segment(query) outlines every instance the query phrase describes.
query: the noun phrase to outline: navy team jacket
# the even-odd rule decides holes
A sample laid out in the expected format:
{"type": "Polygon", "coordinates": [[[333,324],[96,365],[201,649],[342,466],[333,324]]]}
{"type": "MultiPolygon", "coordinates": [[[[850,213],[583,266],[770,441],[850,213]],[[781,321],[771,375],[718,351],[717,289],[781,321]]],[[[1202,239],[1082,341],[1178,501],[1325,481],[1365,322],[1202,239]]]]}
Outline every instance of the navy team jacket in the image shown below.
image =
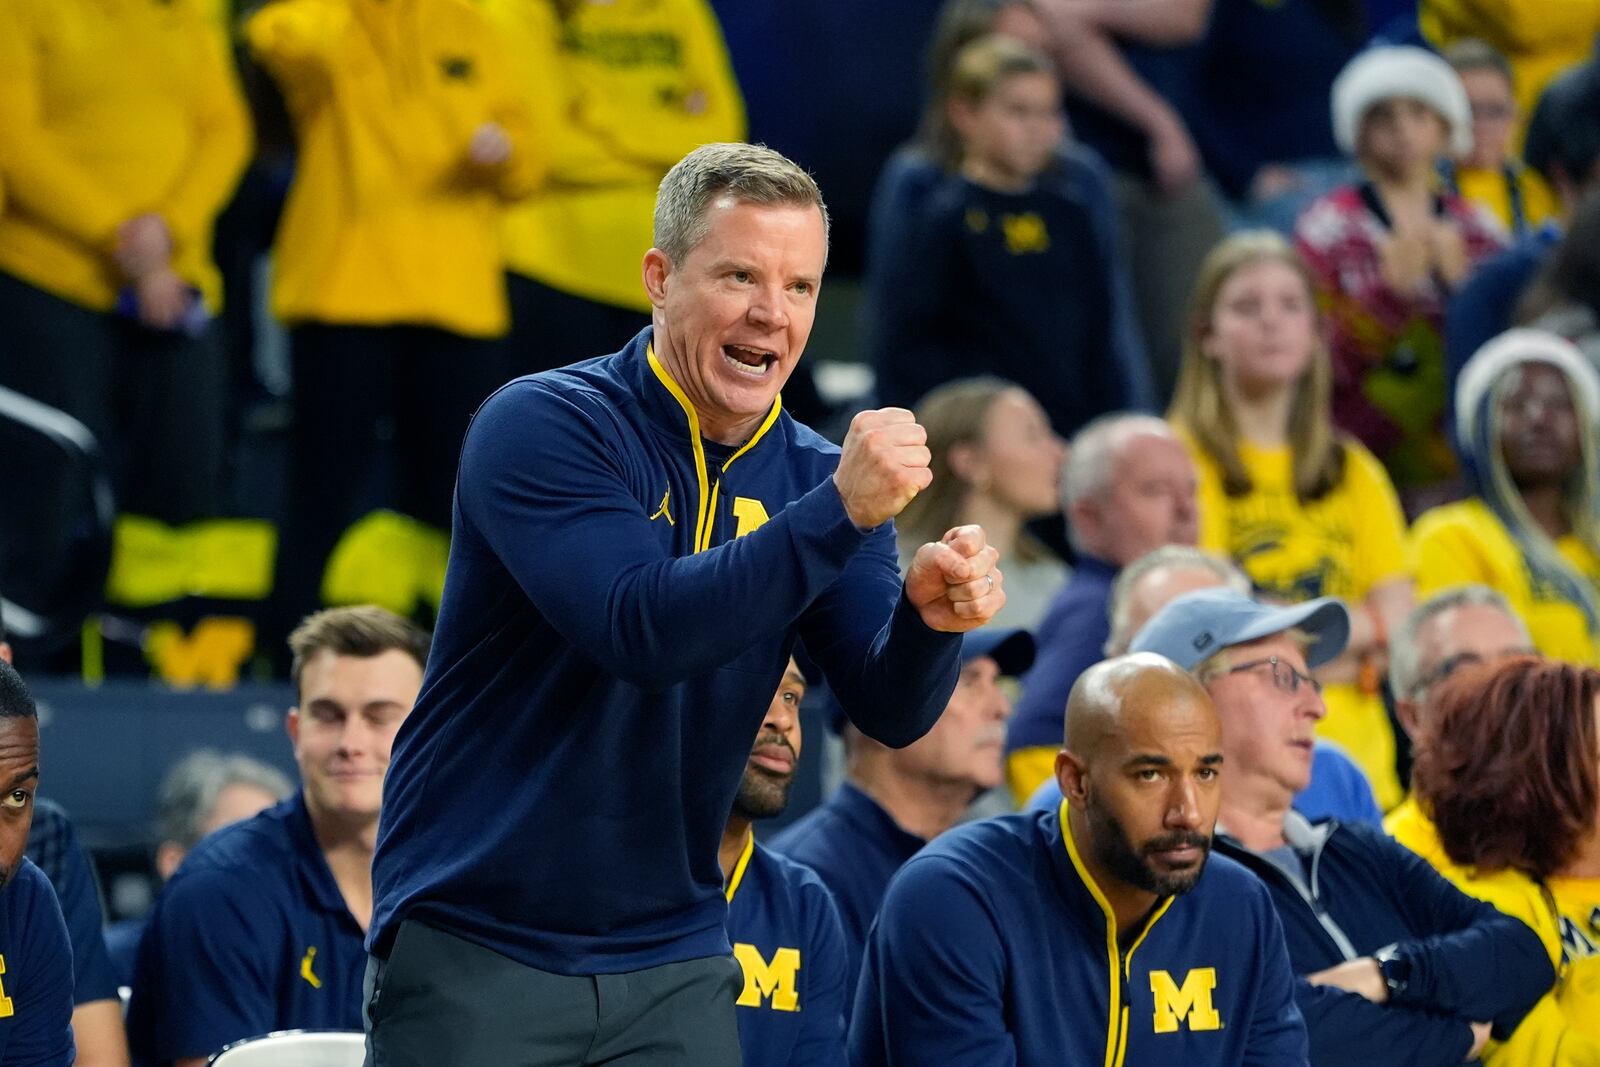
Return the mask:
{"type": "Polygon", "coordinates": [[[1119,940],[1110,907],[1085,867],[1070,833],[1063,833],[1065,805],[1057,812],[1009,815],[965,825],[940,836],[908,862],[892,881],[866,951],[848,1039],[851,1067],[1058,1067],[1062,1064],[1145,1065],[1306,1065],[1307,1033],[1293,996],[1295,984],[1273,903],[1263,884],[1236,863],[1213,854],[1193,891],[1161,900],[1136,934],[1119,940]]]}
{"type": "Polygon", "coordinates": [[[844,1007],[854,985],[848,979],[847,958],[840,916],[828,889],[814,872],[762,847],[751,836],[727,883],[728,935],[744,976],[744,985],[736,1003],[743,1067],[841,1067],[844,1063],[844,1007]]]}
{"type": "Polygon", "coordinates": [[[451,549],[440,614],[418,704],[398,732],[386,784],[374,869],[375,908],[367,945],[385,955],[402,920],[423,921],[543,971],[572,975],[616,973],[729,953],[718,845],[754,737],[797,639],[802,641],[859,729],[889,745],[908,745],[935,722],[956,682],[960,637],[931,631],[903,597],[891,522],[866,532],[851,523],[832,480],[839,449],[788,416],[777,400],[753,437],[735,449],[702,440],[694,408],[650,349],[649,328],[617,354],[514,380],[484,402],[467,432],[457,476],[451,549]]]}

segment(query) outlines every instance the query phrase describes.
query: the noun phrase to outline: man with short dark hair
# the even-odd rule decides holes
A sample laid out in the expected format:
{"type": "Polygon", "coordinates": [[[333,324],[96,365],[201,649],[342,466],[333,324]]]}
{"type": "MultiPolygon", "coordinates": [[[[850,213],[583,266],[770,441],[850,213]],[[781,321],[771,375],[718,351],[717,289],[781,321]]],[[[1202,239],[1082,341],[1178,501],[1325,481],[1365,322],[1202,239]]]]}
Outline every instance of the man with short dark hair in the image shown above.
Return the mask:
{"type": "Polygon", "coordinates": [[[39,730],[36,707],[24,683],[7,661],[0,659],[0,786],[4,791],[0,796],[0,1067],[70,1067],[76,1058],[70,1020],[74,1011],[72,949],[59,903],[48,879],[24,854],[34,811],[33,802],[39,778],[39,730]]]}
{"type": "MultiPolygon", "coordinates": [[[[72,1022],[77,1067],[128,1067],[129,1056],[118,977],[104,932],[105,918],[93,862],[65,809],[45,797],[35,795],[32,807],[32,822],[27,837],[27,856],[46,876],[54,890],[65,919],[72,948],[73,1007],[72,1022]]],[[[12,651],[0,616],[0,663],[13,664],[12,651]]]]}
{"type": "Polygon", "coordinates": [[[774,853],[753,838],[752,822],[780,815],[786,806],[801,750],[800,706],[806,691],[805,678],[792,658],[756,737],[722,840],[719,860],[727,878],[728,934],[743,974],[743,987],[736,1002],[743,1067],[837,1067],[844,1062],[844,1007],[854,988],[847,980],[847,960],[843,930],[830,892],[813,871],[774,853]]]}
{"type": "Polygon", "coordinates": [[[960,675],[941,716],[925,736],[905,748],[891,749],[840,721],[834,724],[843,734],[846,755],[845,779],[827,801],[774,837],[773,850],[815,871],[832,892],[840,910],[849,955],[848,985],[853,991],[863,948],[890,878],[917,851],[959,821],[977,797],[1001,784],[1001,746],[1011,705],[999,679],[1018,676],[1033,662],[1034,644],[1027,631],[983,629],[963,636],[960,675]]]}
{"type": "Polygon", "coordinates": [[[1315,724],[1326,712],[1311,671],[1341,654],[1349,637],[1349,615],[1341,602],[1325,597],[1289,607],[1266,606],[1229,590],[1209,589],[1184,594],[1168,604],[1133,638],[1133,650],[1161,653],[1196,674],[1217,709],[1228,770],[1222,782],[1217,850],[1245,865],[1266,884],[1276,905],[1298,983],[1294,992],[1309,1029],[1313,1064],[1453,1064],[1476,1058],[1490,1034],[1506,1036],[1556,978],[1542,942],[1527,925],[1459,892],[1422,860],[1375,828],[1329,821],[1314,825],[1291,808],[1292,798],[1310,779],[1315,724]]]}
{"type": "Polygon", "coordinates": [[[718,846],[762,713],[798,641],[856,724],[888,745],[906,746],[929,729],[955,681],[960,633],[985,625],[1004,604],[1003,579],[980,527],[965,525],[918,549],[902,580],[897,568],[892,518],[931,481],[925,430],[902,408],[860,412],[839,448],[790,418],[778,396],[808,342],[827,255],[827,216],[816,183],[790,160],[760,145],[708,144],[683,157],[660,183],[654,241],[641,266],[653,322],[618,353],[511,381],[481,406],[467,431],[457,474],[453,535],[434,652],[416,714],[398,740],[373,870],[376,904],[369,946],[370,1057],[385,1067],[648,1062],[653,1066],[732,1067],[739,1062],[735,1001],[743,982],[729,954],[718,846]],[[505,1003],[541,1003],[540,1012],[506,1012],[505,1003]]]}
{"type": "Polygon", "coordinates": [[[1184,672],[1160,656],[1134,655],[1099,663],[1080,676],[1071,693],[1056,771],[1066,800],[1055,811],[1001,816],[952,830],[909,861],[893,881],[869,941],[849,1036],[852,1067],[937,1064],[941,1067],[975,1067],[1134,1063],[1295,1065],[1306,1063],[1306,1033],[1292,994],[1293,980],[1271,899],[1257,880],[1230,861],[1209,855],[1224,771],[1221,730],[1206,692],[1184,672]]]}
{"type": "Polygon", "coordinates": [[[334,608],[309,616],[290,636],[297,701],[285,719],[303,785],[291,798],[206,838],[188,854],[157,900],[138,953],[129,1012],[130,1042],[145,1067],[197,1067],[227,1043],[279,1029],[361,1029],[364,935],[372,913],[371,857],[377,833],[383,778],[396,732],[416,701],[428,652],[428,635],[416,626],[379,607],[334,608]]]}

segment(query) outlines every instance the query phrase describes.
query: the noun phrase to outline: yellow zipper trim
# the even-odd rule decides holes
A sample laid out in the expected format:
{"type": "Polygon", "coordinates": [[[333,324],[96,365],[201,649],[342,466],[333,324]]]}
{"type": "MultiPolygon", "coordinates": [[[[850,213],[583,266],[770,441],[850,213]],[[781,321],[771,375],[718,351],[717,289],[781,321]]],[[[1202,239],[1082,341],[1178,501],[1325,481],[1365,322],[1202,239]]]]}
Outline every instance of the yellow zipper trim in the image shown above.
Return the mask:
{"type": "Polygon", "coordinates": [[[749,862],[753,854],[754,840],[752,831],[747,831],[746,841],[740,856],[727,883],[725,890],[726,901],[730,904],[741,882],[749,862]]]}
{"type": "MultiPolygon", "coordinates": [[[[692,551],[696,553],[709,549],[713,534],[720,479],[715,484],[710,481],[697,414],[688,398],[657,357],[652,343],[647,346],[647,359],[651,370],[683,410],[687,419],[696,471],[698,490],[696,524],[692,551]]],[[[782,397],[780,392],[754,435],[729,457],[720,469],[724,474],[734,462],[757,444],[776,422],[781,410],[782,397]]]]}
{"type": "Polygon", "coordinates": [[[1175,898],[1169,897],[1155,910],[1129,949],[1125,957],[1120,954],[1117,945],[1117,925],[1114,911],[1080,858],[1068,824],[1069,803],[1063,798],[1058,814],[1064,844],[1073,867],[1106,918],[1109,985],[1108,1028],[1105,1067],[1123,1067],[1126,1051],[1129,1010],[1121,1001],[1122,983],[1131,979],[1131,959],[1157,921],[1165,914],[1175,898]]]}

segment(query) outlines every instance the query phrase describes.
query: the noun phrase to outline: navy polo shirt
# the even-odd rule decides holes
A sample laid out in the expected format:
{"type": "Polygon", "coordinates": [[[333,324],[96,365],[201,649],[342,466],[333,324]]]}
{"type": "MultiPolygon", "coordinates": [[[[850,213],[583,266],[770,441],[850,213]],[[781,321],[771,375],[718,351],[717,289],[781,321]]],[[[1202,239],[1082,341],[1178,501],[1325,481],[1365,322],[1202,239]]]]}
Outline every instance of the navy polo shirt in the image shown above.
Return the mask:
{"type": "Polygon", "coordinates": [[[361,1030],[361,992],[366,958],[361,927],[346,906],[312,830],[301,792],[256,816],[213,833],[191,851],[156,902],[138,952],[128,1019],[129,1038],[136,1062],[152,1067],[180,1058],[209,1055],[233,1041],[287,1028],[361,1030]]]}
{"type": "MultiPolygon", "coordinates": [[[[770,843],[772,850],[814,871],[832,893],[843,924],[848,959],[847,984],[853,990],[867,936],[893,874],[926,844],[926,840],[902,829],[885,810],[859,788],[845,781],[828,801],[775,836],[770,843]]],[[[847,1020],[851,1002],[846,1003],[847,1020]]]]}
{"type": "Polygon", "coordinates": [[[826,886],[815,873],[755,843],[752,836],[727,882],[727,934],[744,974],[744,986],[736,1003],[743,1067],[844,1067],[844,1007],[853,994],[853,981],[847,989],[847,961],[844,936],[837,908],[826,886]]]}
{"type": "Polygon", "coordinates": [[[76,1059],[70,1024],[73,1007],[72,951],[59,903],[48,879],[32,862],[24,858],[12,882],[0,893],[0,1067],[69,1067],[76,1059]]]}

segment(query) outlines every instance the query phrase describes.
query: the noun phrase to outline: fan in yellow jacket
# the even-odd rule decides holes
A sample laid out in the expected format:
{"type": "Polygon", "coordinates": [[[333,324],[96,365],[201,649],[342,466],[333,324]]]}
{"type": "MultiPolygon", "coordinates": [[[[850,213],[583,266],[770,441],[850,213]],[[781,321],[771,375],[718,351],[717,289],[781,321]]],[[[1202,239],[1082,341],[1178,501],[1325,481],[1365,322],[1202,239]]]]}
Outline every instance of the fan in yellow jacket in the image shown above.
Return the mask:
{"type": "Polygon", "coordinates": [[[1482,39],[1508,58],[1511,63],[1522,115],[1530,115],[1545,85],[1560,72],[1589,58],[1600,33],[1600,0],[1419,0],[1417,21],[1427,41],[1440,50],[1466,38],[1482,39]]]}
{"type": "Polygon", "coordinates": [[[1327,712],[1316,732],[1346,750],[1368,776],[1380,807],[1388,809],[1400,801],[1394,732],[1375,684],[1386,663],[1387,637],[1411,607],[1412,587],[1404,552],[1404,519],[1392,484],[1380,463],[1358,442],[1332,430],[1328,354],[1319,337],[1308,275],[1298,255],[1274,233],[1246,231],[1224,240],[1201,267],[1171,416],[1192,453],[1198,474],[1199,547],[1233,558],[1263,597],[1295,603],[1323,596],[1341,597],[1352,608],[1352,651],[1320,670],[1327,712]]]}
{"type": "Polygon", "coordinates": [[[1476,582],[1500,590],[1526,624],[1538,650],[1549,657],[1600,665],[1600,502],[1596,501],[1597,441],[1600,430],[1600,378],[1578,350],[1562,338],[1536,330],[1511,330],[1488,343],[1463,368],[1456,391],[1457,434],[1475,496],[1422,514],[1412,530],[1412,555],[1420,592],[1425,595],[1449,586],[1476,582]]]}
{"type": "MultiPolygon", "coordinates": [[[[228,200],[251,151],[251,127],[221,30],[191,0],[10,0],[0,5],[0,181],[6,191],[0,230],[0,384],[78,419],[113,458],[118,508],[173,524],[216,515],[222,502],[227,377],[211,318],[220,307],[222,286],[211,253],[213,221],[228,200]]],[[[19,573],[42,590],[82,579],[58,550],[72,538],[69,530],[41,528],[19,573]]],[[[48,516],[66,490],[58,473],[23,464],[8,471],[7,498],[32,500],[48,516]]],[[[58,514],[72,514],[71,501],[62,500],[58,514]]]]}
{"type": "Polygon", "coordinates": [[[743,140],[746,134],[744,105],[710,0],[482,0],[507,46],[524,94],[548,143],[550,181],[536,194],[507,215],[503,238],[516,321],[512,348],[517,370],[531,370],[568,363],[608,344],[618,347],[646,323],[650,307],[640,282],[642,254],[651,247],[656,189],[667,169],[700,144],[743,140]]]}
{"type": "Polygon", "coordinates": [[[420,599],[437,602],[442,538],[448,529],[455,460],[469,415],[507,376],[500,341],[509,324],[498,229],[505,204],[532,193],[546,169],[543,145],[490,22],[469,0],[272,0],[244,23],[245,43],[280,86],[294,127],[298,161],[274,248],[273,309],[291,328],[295,417],[292,449],[296,509],[286,530],[279,593],[300,610],[319,601],[374,601],[408,613],[420,599]],[[377,477],[384,427],[392,427],[397,487],[386,493],[377,477]],[[328,574],[322,567],[340,541],[328,574]]]}
{"type": "Polygon", "coordinates": [[[1437,687],[1416,739],[1415,795],[1390,814],[1385,829],[1459,888],[1526,922],[1541,938],[1559,971],[1556,984],[1509,1036],[1490,1044],[1483,1058],[1486,1067],[1576,1067],[1600,1063],[1600,808],[1596,804],[1600,757],[1594,708],[1600,693],[1600,671],[1525,657],[1466,670],[1437,687]]]}

